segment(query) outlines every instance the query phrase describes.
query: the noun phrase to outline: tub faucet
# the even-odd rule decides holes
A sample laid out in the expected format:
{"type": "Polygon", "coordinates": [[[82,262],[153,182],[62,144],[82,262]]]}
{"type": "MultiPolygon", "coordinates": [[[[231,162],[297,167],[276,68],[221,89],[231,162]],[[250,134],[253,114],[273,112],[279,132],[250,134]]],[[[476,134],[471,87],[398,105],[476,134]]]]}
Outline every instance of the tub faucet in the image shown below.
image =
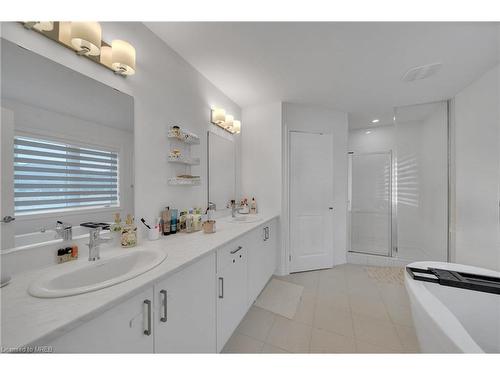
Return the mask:
{"type": "Polygon", "coordinates": [[[91,261],[95,261],[100,259],[100,245],[101,243],[105,243],[111,240],[111,238],[104,238],[100,237],[101,226],[96,228],[91,228],[90,230],[88,247],[89,245],[89,256],[88,260],[91,261]]]}

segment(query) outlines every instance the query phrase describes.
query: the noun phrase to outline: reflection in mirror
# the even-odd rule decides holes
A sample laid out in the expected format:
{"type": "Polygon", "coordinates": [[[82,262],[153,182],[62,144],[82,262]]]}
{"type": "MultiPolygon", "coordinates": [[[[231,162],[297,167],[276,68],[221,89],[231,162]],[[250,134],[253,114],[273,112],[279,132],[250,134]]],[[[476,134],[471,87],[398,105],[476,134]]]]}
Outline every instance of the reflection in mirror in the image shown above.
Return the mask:
{"type": "Polygon", "coordinates": [[[235,199],[235,146],[231,136],[224,136],[208,131],[208,200],[216,205],[218,211],[225,209],[230,200],[235,199]]]}
{"type": "Polygon", "coordinates": [[[1,142],[2,164],[1,217],[12,217],[16,220],[1,223],[1,245],[3,250],[28,246],[54,240],[57,236],[55,228],[57,221],[72,224],[74,237],[88,233],[87,229],[78,225],[85,222],[112,222],[114,213],[120,213],[122,217],[134,212],[133,186],[133,98],[101,83],[1,38],[1,109],[2,113],[1,142]]]}

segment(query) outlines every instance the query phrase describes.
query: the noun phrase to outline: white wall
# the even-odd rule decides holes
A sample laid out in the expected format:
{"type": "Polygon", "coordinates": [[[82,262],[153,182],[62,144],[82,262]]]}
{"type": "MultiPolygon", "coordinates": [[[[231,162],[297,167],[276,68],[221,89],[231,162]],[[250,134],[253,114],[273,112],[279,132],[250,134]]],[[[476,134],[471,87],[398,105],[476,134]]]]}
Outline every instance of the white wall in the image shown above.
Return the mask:
{"type": "Polygon", "coordinates": [[[128,94],[134,97],[135,203],[135,211],[136,217],[154,218],[162,207],[168,205],[180,208],[205,205],[207,201],[206,132],[213,125],[209,125],[210,107],[215,105],[223,108],[237,118],[241,118],[240,108],[141,23],[121,22],[102,23],[103,40],[122,39],[127,40],[136,48],[137,60],[137,71],[135,75],[125,78],[115,75],[110,71],[79,56],[54,42],[34,32],[24,29],[21,24],[9,22],[1,25],[2,37],[128,94]],[[172,123],[182,126],[201,136],[201,145],[193,148],[193,156],[201,157],[201,166],[193,168],[193,174],[201,174],[202,186],[190,187],[171,187],[167,185],[167,179],[173,172],[166,160],[168,151],[167,130],[172,123]]]}
{"type": "Polygon", "coordinates": [[[281,172],[282,166],[282,106],[281,102],[277,102],[242,109],[242,139],[241,143],[242,167],[242,195],[249,198],[256,197],[259,212],[269,214],[279,214],[281,210],[282,178],[281,172]]]}
{"type": "Polygon", "coordinates": [[[87,221],[91,217],[93,221],[111,221],[110,217],[116,212],[120,212],[122,217],[133,212],[134,205],[133,198],[133,132],[114,128],[55,112],[36,107],[13,100],[2,100],[2,106],[14,112],[14,129],[17,134],[28,136],[35,136],[48,137],[73,144],[81,144],[91,146],[101,146],[108,149],[113,149],[119,151],[120,201],[120,208],[93,209],[74,211],[70,214],[59,212],[58,213],[17,216],[14,225],[16,235],[38,231],[41,227],[54,228],[56,220],[63,220],[74,225],[87,221]]]}
{"type": "MultiPolygon", "coordinates": [[[[346,262],[347,238],[347,162],[348,128],[347,114],[342,112],[326,108],[300,104],[284,103],[283,108],[284,136],[285,142],[283,152],[285,156],[288,151],[288,146],[286,143],[286,133],[292,130],[333,133],[334,164],[334,215],[333,224],[334,246],[334,265],[342,264],[346,262]]],[[[284,194],[285,200],[288,193],[288,177],[286,177],[284,185],[285,190],[284,194]]],[[[284,207],[282,217],[284,221],[288,215],[288,208],[284,207]]],[[[283,253],[286,253],[289,247],[285,237],[283,253]]],[[[287,160],[285,164],[285,169],[289,167],[287,160]]]]}
{"type": "Polygon", "coordinates": [[[500,67],[498,66],[488,72],[457,94],[454,101],[455,116],[455,173],[456,177],[455,192],[456,205],[455,228],[455,256],[456,262],[493,269],[500,270],[500,225],[499,221],[500,181],[500,119],[499,115],[500,101],[499,89],[500,85],[500,67]]]}

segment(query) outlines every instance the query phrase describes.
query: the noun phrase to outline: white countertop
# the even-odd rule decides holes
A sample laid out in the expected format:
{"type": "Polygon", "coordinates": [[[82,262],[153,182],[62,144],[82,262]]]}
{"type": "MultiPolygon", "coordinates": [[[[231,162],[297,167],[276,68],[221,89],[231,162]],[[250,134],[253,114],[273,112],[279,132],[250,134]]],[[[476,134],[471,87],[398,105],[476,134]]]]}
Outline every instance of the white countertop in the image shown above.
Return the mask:
{"type": "MultiPolygon", "coordinates": [[[[28,345],[41,345],[71,330],[84,322],[92,319],[106,310],[151,286],[156,282],[177,271],[219,248],[225,244],[277,217],[277,215],[263,215],[261,221],[250,223],[231,223],[224,220],[217,220],[217,233],[206,234],[201,231],[189,234],[179,233],[154,241],[143,240],[139,245],[131,249],[109,249],[101,251],[101,258],[105,259],[127,251],[139,251],[145,249],[158,249],[166,253],[167,257],[160,265],[137,277],[116,285],[89,293],[66,297],[49,299],[32,297],[27,291],[29,284],[49,270],[47,268],[14,276],[10,284],[0,289],[1,307],[1,346],[5,348],[16,348],[28,345]]],[[[85,249],[81,250],[80,258],[76,262],[88,262],[85,249]]]]}

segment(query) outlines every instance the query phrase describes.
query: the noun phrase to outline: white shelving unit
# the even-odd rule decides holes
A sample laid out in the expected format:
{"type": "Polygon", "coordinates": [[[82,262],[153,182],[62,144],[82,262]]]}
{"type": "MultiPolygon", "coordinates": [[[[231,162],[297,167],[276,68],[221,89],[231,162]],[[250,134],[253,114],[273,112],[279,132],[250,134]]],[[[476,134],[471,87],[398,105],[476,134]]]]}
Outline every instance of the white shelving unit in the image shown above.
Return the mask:
{"type": "Polygon", "coordinates": [[[187,131],[179,127],[178,129],[174,130],[172,125],[170,128],[167,136],[170,142],[170,149],[167,158],[168,163],[172,165],[172,170],[174,171],[175,175],[168,179],[168,185],[173,186],[193,186],[200,185],[201,181],[200,176],[192,176],[191,167],[200,165],[200,158],[192,157],[192,153],[191,146],[200,144],[200,138],[195,134],[187,131]],[[181,177],[183,176],[190,176],[188,177],[181,177]]]}

